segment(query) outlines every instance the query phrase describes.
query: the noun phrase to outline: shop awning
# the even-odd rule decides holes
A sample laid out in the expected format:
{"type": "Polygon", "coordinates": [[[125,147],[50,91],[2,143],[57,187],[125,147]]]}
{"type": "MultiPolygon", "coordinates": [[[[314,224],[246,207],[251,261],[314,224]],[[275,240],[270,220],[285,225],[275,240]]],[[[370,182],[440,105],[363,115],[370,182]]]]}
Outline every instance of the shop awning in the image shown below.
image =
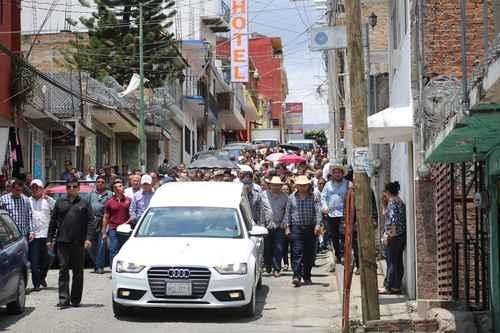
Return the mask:
{"type": "Polygon", "coordinates": [[[406,106],[390,107],[385,109],[368,117],[368,128],[370,144],[384,144],[404,142],[408,142],[412,140],[414,126],[413,115],[413,108],[410,104],[406,106]]]}
{"type": "Polygon", "coordinates": [[[500,105],[481,105],[471,109],[469,117],[462,113],[455,115],[453,119],[449,121],[448,125],[442,129],[440,133],[433,141],[432,145],[427,149],[426,158],[426,162],[454,163],[473,160],[475,156],[479,160],[484,158],[491,150],[500,145],[500,105]]]}

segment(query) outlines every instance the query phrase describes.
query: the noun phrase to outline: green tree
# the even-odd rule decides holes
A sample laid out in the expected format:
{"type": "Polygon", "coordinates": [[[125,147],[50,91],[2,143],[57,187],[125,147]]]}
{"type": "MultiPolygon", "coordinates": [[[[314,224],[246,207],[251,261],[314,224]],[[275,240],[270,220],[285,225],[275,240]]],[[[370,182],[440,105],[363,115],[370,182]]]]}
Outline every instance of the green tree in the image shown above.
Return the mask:
{"type": "Polygon", "coordinates": [[[327,143],[327,138],[324,130],[314,130],[306,132],[305,131],[304,138],[307,139],[311,139],[316,141],[318,145],[323,146],[325,146],[327,143]]]}
{"type": "MultiPolygon", "coordinates": [[[[135,0],[95,0],[96,10],[91,17],[80,17],[80,21],[88,30],[88,34],[79,34],[71,44],[69,49],[65,50],[65,58],[71,66],[87,72],[93,77],[101,79],[107,76],[113,76],[121,85],[126,84],[134,72],[139,73],[139,2],[135,0]]],[[[178,76],[184,67],[176,63],[175,59],[179,54],[174,35],[168,31],[176,12],[173,8],[175,4],[175,0],[151,0],[143,3],[144,64],[145,76],[153,87],[163,86],[163,81],[178,76]]],[[[90,6],[83,0],[79,1],[84,6],[90,6]]],[[[70,23],[76,26],[76,21],[70,23]]]]}

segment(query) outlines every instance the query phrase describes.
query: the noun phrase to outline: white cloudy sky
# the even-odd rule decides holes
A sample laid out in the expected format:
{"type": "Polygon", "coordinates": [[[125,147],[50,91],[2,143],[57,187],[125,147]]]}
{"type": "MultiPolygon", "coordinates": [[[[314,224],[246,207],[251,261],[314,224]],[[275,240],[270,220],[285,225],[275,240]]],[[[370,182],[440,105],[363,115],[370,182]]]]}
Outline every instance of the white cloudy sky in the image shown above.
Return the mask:
{"type": "MultiPolygon", "coordinates": [[[[308,124],[321,123],[326,123],[328,119],[326,101],[326,97],[319,98],[316,92],[317,87],[326,80],[320,53],[309,51],[309,28],[315,24],[324,14],[325,12],[316,10],[312,4],[313,0],[294,1],[290,0],[249,0],[249,9],[250,31],[270,36],[279,36],[283,39],[285,66],[287,71],[289,87],[289,95],[286,102],[304,102],[304,123],[308,124]]],[[[79,6],[78,0],[59,0],[43,30],[47,32],[57,32],[64,29],[64,20],[66,4],[71,3],[71,16],[74,20],[83,15],[88,15],[93,10],[79,6]]],[[[51,2],[35,1],[22,1],[22,23],[23,31],[30,33],[38,29],[45,18],[51,2]]]]}
{"type": "MultiPolygon", "coordinates": [[[[316,10],[312,5],[312,0],[297,1],[283,0],[249,0],[249,7],[250,31],[272,36],[279,36],[283,39],[285,64],[289,83],[289,91],[288,102],[304,102],[304,123],[311,124],[328,122],[327,105],[326,96],[320,99],[316,92],[317,87],[326,80],[325,71],[322,64],[321,53],[309,51],[309,42],[310,36],[308,29],[313,25],[324,15],[323,11],[316,10]]],[[[322,90],[326,91],[327,86],[325,83],[322,90]]]]}

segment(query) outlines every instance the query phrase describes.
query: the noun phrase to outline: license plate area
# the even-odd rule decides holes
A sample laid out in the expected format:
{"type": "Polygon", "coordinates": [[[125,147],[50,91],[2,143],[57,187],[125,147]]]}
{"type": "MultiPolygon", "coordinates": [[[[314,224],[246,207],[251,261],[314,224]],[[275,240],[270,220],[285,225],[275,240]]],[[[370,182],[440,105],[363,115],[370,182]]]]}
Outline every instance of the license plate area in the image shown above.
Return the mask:
{"type": "Polygon", "coordinates": [[[166,296],[192,296],[192,283],[190,280],[184,281],[170,280],[166,280],[166,286],[165,290],[166,292],[166,296]]]}

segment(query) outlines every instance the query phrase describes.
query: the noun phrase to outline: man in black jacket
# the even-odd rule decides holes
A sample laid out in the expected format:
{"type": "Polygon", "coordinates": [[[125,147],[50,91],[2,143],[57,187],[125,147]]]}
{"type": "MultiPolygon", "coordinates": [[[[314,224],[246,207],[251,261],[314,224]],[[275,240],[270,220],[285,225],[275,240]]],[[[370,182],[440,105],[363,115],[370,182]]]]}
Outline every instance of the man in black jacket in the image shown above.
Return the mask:
{"type": "Polygon", "coordinates": [[[59,276],[59,300],[58,307],[63,308],[70,306],[78,307],[80,305],[83,289],[85,250],[91,247],[91,240],[95,231],[94,216],[90,204],[79,196],[79,184],[76,179],[72,179],[67,182],[66,186],[67,196],[59,198],[55,205],[49,227],[48,236],[48,243],[49,249],[53,247],[55,241],[57,244],[57,251],[60,269],[59,276]],[[71,297],[69,290],[69,268],[72,267],[72,278],[71,297]]]}

